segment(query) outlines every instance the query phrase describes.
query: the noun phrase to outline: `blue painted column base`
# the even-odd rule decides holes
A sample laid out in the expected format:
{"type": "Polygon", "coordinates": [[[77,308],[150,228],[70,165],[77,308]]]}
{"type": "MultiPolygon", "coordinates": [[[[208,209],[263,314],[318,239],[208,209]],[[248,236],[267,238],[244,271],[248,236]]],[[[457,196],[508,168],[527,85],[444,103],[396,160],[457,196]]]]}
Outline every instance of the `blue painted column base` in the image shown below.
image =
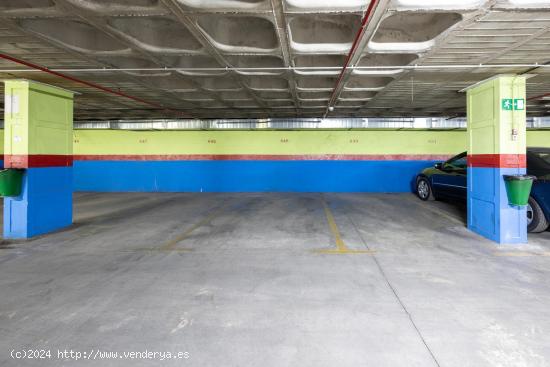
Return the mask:
{"type": "Polygon", "coordinates": [[[28,238],[61,229],[72,224],[72,205],[73,167],[48,167],[44,168],[26,168],[23,178],[22,194],[18,197],[4,198],[4,225],[3,230],[4,238],[28,238]]]}
{"type": "Polygon", "coordinates": [[[468,228],[473,231],[489,239],[501,244],[514,244],[527,243],[527,224],[526,207],[509,206],[503,175],[524,174],[526,170],[518,168],[500,168],[468,167],[468,228]]]}

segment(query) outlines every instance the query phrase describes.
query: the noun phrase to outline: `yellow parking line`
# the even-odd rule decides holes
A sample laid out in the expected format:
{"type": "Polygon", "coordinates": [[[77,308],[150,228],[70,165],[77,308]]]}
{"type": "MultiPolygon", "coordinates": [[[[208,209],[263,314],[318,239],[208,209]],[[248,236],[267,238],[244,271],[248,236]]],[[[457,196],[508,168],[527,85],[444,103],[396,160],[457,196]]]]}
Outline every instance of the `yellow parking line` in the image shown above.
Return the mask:
{"type": "Polygon", "coordinates": [[[185,248],[174,248],[170,249],[156,248],[139,248],[135,249],[121,250],[121,252],[179,252],[186,253],[195,251],[193,249],[185,248]]]}
{"type": "Polygon", "coordinates": [[[195,224],[179,235],[162,245],[158,250],[173,250],[177,244],[185,239],[194,231],[200,227],[206,224],[212,220],[217,216],[225,209],[227,205],[223,205],[223,206],[213,212],[205,218],[199,222],[195,224]]]}
{"type": "Polygon", "coordinates": [[[313,250],[314,253],[325,254],[373,254],[377,251],[373,250],[356,250],[348,249],[344,250],[334,249],[322,249],[320,250],[313,250]]]}
{"type": "Polygon", "coordinates": [[[340,232],[333,215],[323,196],[321,199],[324,207],[324,210],[330,230],[335,240],[336,248],[334,249],[326,249],[314,250],[313,252],[317,253],[326,254],[371,254],[375,252],[372,250],[354,250],[347,247],[342,239],[340,232]]]}
{"type": "Polygon", "coordinates": [[[335,239],[336,246],[338,251],[344,251],[348,250],[343,240],[342,240],[340,232],[336,223],[333,215],[324,198],[323,196],[322,201],[324,208],[325,213],[330,230],[332,233],[335,239]]]}

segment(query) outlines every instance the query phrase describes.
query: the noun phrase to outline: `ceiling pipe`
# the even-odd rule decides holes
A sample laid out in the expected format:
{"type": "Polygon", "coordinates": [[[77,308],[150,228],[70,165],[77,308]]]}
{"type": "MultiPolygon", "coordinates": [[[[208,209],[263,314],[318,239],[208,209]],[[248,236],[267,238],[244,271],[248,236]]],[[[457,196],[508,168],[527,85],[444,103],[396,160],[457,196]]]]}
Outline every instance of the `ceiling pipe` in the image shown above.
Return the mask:
{"type": "Polygon", "coordinates": [[[536,100],[541,99],[545,97],[550,97],[550,93],[546,93],[544,94],[543,94],[535,96],[528,98],[527,97],[527,101],[536,100]]]}
{"type": "Polygon", "coordinates": [[[343,67],[340,73],[335,86],[332,93],[324,115],[325,119],[331,109],[332,109],[335,98],[336,93],[343,79],[345,73],[348,68],[349,63],[357,48],[359,41],[366,29],[366,27],[377,4],[379,0],[370,0],[368,7],[362,20],[361,26],[356,35],[351,47],[350,51],[347,56],[343,67]]]}
{"type": "MultiPolygon", "coordinates": [[[[140,72],[148,71],[151,72],[165,72],[180,71],[184,72],[229,71],[239,71],[243,72],[250,71],[286,71],[291,70],[302,71],[300,70],[310,71],[342,70],[340,66],[330,66],[324,67],[320,66],[310,67],[291,67],[226,67],[196,68],[133,68],[57,68],[48,69],[49,71],[60,72],[140,72]]],[[[539,64],[536,63],[532,64],[457,64],[453,65],[445,64],[419,65],[381,66],[348,66],[347,70],[421,70],[444,69],[478,69],[509,68],[529,67],[533,69],[544,68],[550,68],[550,64],[539,64]]],[[[0,72],[40,72],[43,70],[13,69],[0,69],[0,72]]]]}
{"type": "Polygon", "coordinates": [[[50,74],[67,80],[103,91],[107,93],[132,100],[136,102],[150,106],[163,111],[175,112],[184,116],[186,116],[182,112],[174,109],[167,108],[159,104],[152,102],[118,91],[106,87],[61,73],[39,65],[16,58],[2,53],[0,53],[0,58],[7,60],[26,66],[30,68],[50,74]]]}

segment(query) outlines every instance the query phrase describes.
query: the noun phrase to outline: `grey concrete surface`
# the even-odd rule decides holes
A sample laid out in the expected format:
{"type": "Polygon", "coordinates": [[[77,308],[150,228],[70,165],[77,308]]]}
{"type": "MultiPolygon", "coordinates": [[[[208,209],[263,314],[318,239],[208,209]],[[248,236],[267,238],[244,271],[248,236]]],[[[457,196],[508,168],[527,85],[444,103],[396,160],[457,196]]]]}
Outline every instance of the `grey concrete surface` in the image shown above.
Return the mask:
{"type": "Polygon", "coordinates": [[[425,203],[408,194],[174,194],[127,193],[117,194],[82,193],[75,196],[75,225],[70,229],[25,242],[3,241],[0,247],[0,366],[142,366],[175,365],[204,366],[443,366],[447,367],[482,366],[550,366],[550,232],[531,236],[529,246],[500,247],[467,231],[461,207],[442,202],[425,203]],[[187,352],[189,358],[165,360],[116,358],[91,360],[57,359],[59,350],[86,353],[97,359],[96,352],[187,352]],[[11,350],[52,350],[52,359],[15,360],[10,357],[11,350]],[[340,254],[319,252],[339,246],[349,252],[340,254]],[[335,219],[332,228],[328,217],[335,219]]]}

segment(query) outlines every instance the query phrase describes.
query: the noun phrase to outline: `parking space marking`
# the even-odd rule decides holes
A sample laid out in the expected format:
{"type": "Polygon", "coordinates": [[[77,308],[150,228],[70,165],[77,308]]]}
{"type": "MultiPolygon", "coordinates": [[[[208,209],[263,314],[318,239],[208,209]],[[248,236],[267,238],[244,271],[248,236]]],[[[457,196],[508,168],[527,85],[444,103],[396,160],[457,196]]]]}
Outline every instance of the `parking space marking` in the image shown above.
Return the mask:
{"type": "Polygon", "coordinates": [[[335,249],[322,249],[320,250],[313,250],[314,253],[323,254],[373,254],[376,252],[373,250],[357,250],[347,249],[343,250],[335,249]]]}
{"type": "Polygon", "coordinates": [[[329,228],[335,240],[336,248],[330,249],[326,249],[314,250],[313,252],[317,253],[326,254],[371,254],[375,252],[374,250],[354,250],[347,247],[342,239],[340,232],[333,215],[323,195],[321,199],[329,228]]]}
{"type": "MultiPolygon", "coordinates": [[[[175,246],[180,242],[184,240],[191,235],[192,232],[210,222],[224,211],[228,204],[225,204],[215,210],[209,215],[200,221],[189,228],[179,235],[163,244],[158,250],[166,251],[170,251],[175,250],[175,246]]],[[[192,249],[181,249],[184,250],[192,251],[192,249]]]]}
{"type": "Polygon", "coordinates": [[[193,250],[195,249],[185,248],[173,248],[169,249],[157,248],[137,248],[135,249],[122,250],[119,252],[152,252],[150,253],[159,252],[176,252],[187,253],[195,251],[193,250]]]}

